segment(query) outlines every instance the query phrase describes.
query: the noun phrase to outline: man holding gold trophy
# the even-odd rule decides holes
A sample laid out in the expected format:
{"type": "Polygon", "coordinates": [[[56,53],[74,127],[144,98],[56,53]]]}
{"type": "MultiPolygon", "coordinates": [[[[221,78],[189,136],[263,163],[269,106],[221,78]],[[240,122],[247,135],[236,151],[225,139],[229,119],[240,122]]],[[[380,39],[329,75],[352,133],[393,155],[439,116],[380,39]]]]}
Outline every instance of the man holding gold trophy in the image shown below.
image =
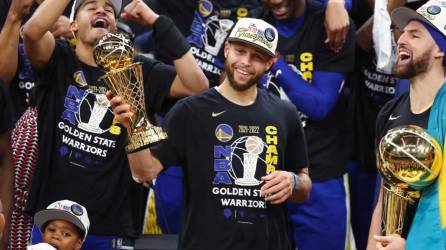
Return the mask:
{"type": "MultiPolygon", "coordinates": [[[[222,84],[199,95],[186,98],[178,102],[167,115],[164,124],[169,138],[149,148],[128,155],[130,166],[135,177],[141,181],[149,181],[167,167],[178,164],[182,166],[184,174],[184,207],[179,249],[188,250],[245,250],[249,249],[264,250],[292,250],[291,239],[289,232],[286,202],[289,198],[296,202],[302,202],[307,198],[311,188],[311,181],[308,175],[308,163],[306,147],[302,126],[296,108],[291,104],[276,97],[257,87],[258,82],[274,61],[278,38],[277,30],[263,20],[250,18],[240,18],[225,42],[224,52],[226,77],[222,84]]],[[[134,115],[125,97],[115,96],[110,101],[117,120],[124,124],[128,130],[133,130],[128,119],[134,115]]]]}
{"type": "Polygon", "coordinates": [[[116,32],[116,23],[121,11],[122,0],[77,0],[73,3],[71,15],[71,29],[77,41],[75,49],[70,48],[64,41],[56,41],[49,31],[70,1],[66,0],[47,0],[42,3],[22,30],[27,55],[40,77],[37,89],[37,106],[39,110],[38,124],[40,152],[35,174],[32,183],[27,210],[32,213],[40,210],[56,200],[69,199],[83,204],[89,211],[92,226],[84,246],[90,249],[133,249],[133,239],[138,237],[141,231],[147,194],[142,185],[133,181],[129,168],[126,152],[143,148],[165,137],[161,130],[151,126],[147,120],[147,114],[162,113],[168,97],[181,97],[197,93],[208,87],[208,82],[189,51],[189,45],[170,19],[165,16],[159,16],[140,0],[131,1],[124,9],[121,17],[148,26],[153,26],[156,41],[167,54],[172,57],[175,68],[138,55],[133,56],[133,49],[128,38],[116,32]],[[110,104],[105,94],[109,88],[124,88],[130,86],[131,91],[130,95],[136,102],[134,134],[140,133],[144,135],[157,133],[158,137],[148,140],[140,140],[141,136],[136,136],[128,142],[126,131],[114,120],[110,104]],[[121,56],[126,59],[125,63],[119,64],[122,60],[106,54],[107,48],[111,51],[119,51],[121,56]],[[104,45],[105,38],[98,42],[105,34],[112,39],[108,45],[104,45]]]}
{"type": "Polygon", "coordinates": [[[415,11],[404,7],[395,9],[392,13],[392,21],[401,29],[402,33],[398,40],[398,59],[394,68],[394,76],[410,79],[410,91],[387,103],[382,109],[377,117],[376,148],[377,162],[383,182],[379,199],[375,209],[369,234],[368,249],[390,250],[417,249],[435,250],[446,249],[446,168],[442,153],[445,145],[446,121],[446,87],[445,83],[446,47],[446,5],[441,0],[431,0],[415,11]]]}

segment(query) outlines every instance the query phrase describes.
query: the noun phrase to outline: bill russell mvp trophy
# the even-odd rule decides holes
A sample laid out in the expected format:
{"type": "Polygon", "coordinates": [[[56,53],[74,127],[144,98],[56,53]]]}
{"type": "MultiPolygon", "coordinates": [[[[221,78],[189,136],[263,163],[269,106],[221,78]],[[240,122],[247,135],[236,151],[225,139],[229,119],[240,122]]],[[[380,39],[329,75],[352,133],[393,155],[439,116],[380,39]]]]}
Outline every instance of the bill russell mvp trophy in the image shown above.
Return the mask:
{"type": "Polygon", "coordinates": [[[382,222],[381,227],[383,235],[397,235],[395,236],[407,235],[408,229],[406,212],[409,206],[414,205],[419,198],[422,190],[434,182],[440,172],[442,156],[441,148],[436,140],[423,129],[417,126],[409,125],[397,127],[389,131],[381,140],[378,146],[377,153],[377,166],[384,180],[382,215],[382,222]]]}
{"type": "Polygon", "coordinates": [[[133,45],[128,37],[120,33],[107,33],[98,41],[94,48],[93,53],[94,59],[97,65],[105,71],[106,75],[102,77],[113,94],[113,95],[122,97],[124,102],[130,105],[133,115],[130,119],[131,131],[133,132],[129,136],[129,143],[126,147],[127,152],[131,153],[146,148],[151,144],[167,138],[167,134],[159,127],[152,125],[149,121],[145,106],[143,77],[142,70],[142,63],[138,62],[134,63],[133,58],[134,50],[133,45]]]}

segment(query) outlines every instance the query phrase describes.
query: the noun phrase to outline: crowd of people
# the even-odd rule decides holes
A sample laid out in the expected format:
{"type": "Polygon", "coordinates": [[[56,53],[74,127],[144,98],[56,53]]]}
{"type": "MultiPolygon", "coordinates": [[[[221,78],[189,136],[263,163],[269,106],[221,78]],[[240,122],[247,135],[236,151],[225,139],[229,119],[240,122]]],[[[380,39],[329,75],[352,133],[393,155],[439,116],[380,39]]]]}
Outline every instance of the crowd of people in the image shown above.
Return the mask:
{"type": "Polygon", "coordinates": [[[0,0],[0,238],[0,249],[133,249],[137,238],[142,234],[179,234],[179,249],[238,249],[361,250],[446,249],[444,198],[442,194],[442,177],[423,192],[414,215],[408,217],[409,231],[401,237],[382,234],[382,179],[377,170],[375,152],[376,143],[391,129],[403,125],[417,125],[432,133],[442,146],[446,129],[442,124],[446,38],[446,8],[440,0],[421,1],[309,0],[0,0]],[[96,61],[93,52],[98,41],[108,32],[120,32],[133,43],[136,53],[133,60],[141,64],[145,109],[151,123],[162,126],[168,138],[129,150],[127,146],[134,133],[134,110],[124,97],[110,91],[103,77],[106,72],[96,61]]]}

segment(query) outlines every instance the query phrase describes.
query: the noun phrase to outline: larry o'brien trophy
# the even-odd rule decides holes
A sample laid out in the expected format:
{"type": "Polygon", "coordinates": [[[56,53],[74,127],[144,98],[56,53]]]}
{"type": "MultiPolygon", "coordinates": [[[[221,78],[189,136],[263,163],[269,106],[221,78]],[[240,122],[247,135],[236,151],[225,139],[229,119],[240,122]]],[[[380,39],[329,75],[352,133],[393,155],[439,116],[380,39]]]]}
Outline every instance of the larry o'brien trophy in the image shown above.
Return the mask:
{"type": "Polygon", "coordinates": [[[406,235],[408,231],[407,218],[406,214],[408,207],[414,205],[419,198],[422,190],[434,182],[440,172],[442,156],[441,148],[436,140],[423,129],[417,126],[410,125],[406,126],[402,126],[389,130],[387,134],[382,138],[378,146],[377,153],[377,166],[384,180],[382,215],[382,220],[381,227],[383,235],[395,235],[397,236],[406,235]]]}
{"type": "Polygon", "coordinates": [[[145,106],[143,77],[142,70],[142,63],[138,62],[134,63],[133,58],[134,50],[133,45],[128,37],[121,33],[107,33],[98,41],[93,50],[93,54],[96,64],[106,72],[105,76],[101,77],[106,83],[113,94],[121,96],[124,102],[130,105],[133,115],[130,119],[132,133],[129,137],[129,143],[126,147],[127,152],[131,153],[146,148],[151,144],[167,138],[167,134],[159,127],[152,125],[149,121],[145,106]]]}

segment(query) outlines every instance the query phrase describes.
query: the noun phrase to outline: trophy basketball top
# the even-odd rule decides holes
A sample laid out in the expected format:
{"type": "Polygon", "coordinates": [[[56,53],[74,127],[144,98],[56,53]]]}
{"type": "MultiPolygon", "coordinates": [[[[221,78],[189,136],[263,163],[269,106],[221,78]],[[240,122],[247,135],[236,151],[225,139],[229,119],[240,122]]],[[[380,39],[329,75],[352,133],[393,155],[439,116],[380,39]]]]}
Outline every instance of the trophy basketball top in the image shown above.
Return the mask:
{"type": "Polygon", "coordinates": [[[133,56],[134,52],[133,45],[131,41],[125,34],[121,33],[115,33],[109,32],[104,35],[99,39],[94,48],[93,52],[93,56],[96,64],[107,72],[119,70],[129,67],[133,62],[133,56]]]}
{"type": "Polygon", "coordinates": [[[377,162],[378,168],[386,182],[391,185],[406,191],[417,190],[421,190],[432,183],[439,174],[441,167],[442,153],[441,148],[436,140],[422,128],[414,125],[402,126],[389,130],[387,134],[380,141],[377,152],[377,162]]]}

